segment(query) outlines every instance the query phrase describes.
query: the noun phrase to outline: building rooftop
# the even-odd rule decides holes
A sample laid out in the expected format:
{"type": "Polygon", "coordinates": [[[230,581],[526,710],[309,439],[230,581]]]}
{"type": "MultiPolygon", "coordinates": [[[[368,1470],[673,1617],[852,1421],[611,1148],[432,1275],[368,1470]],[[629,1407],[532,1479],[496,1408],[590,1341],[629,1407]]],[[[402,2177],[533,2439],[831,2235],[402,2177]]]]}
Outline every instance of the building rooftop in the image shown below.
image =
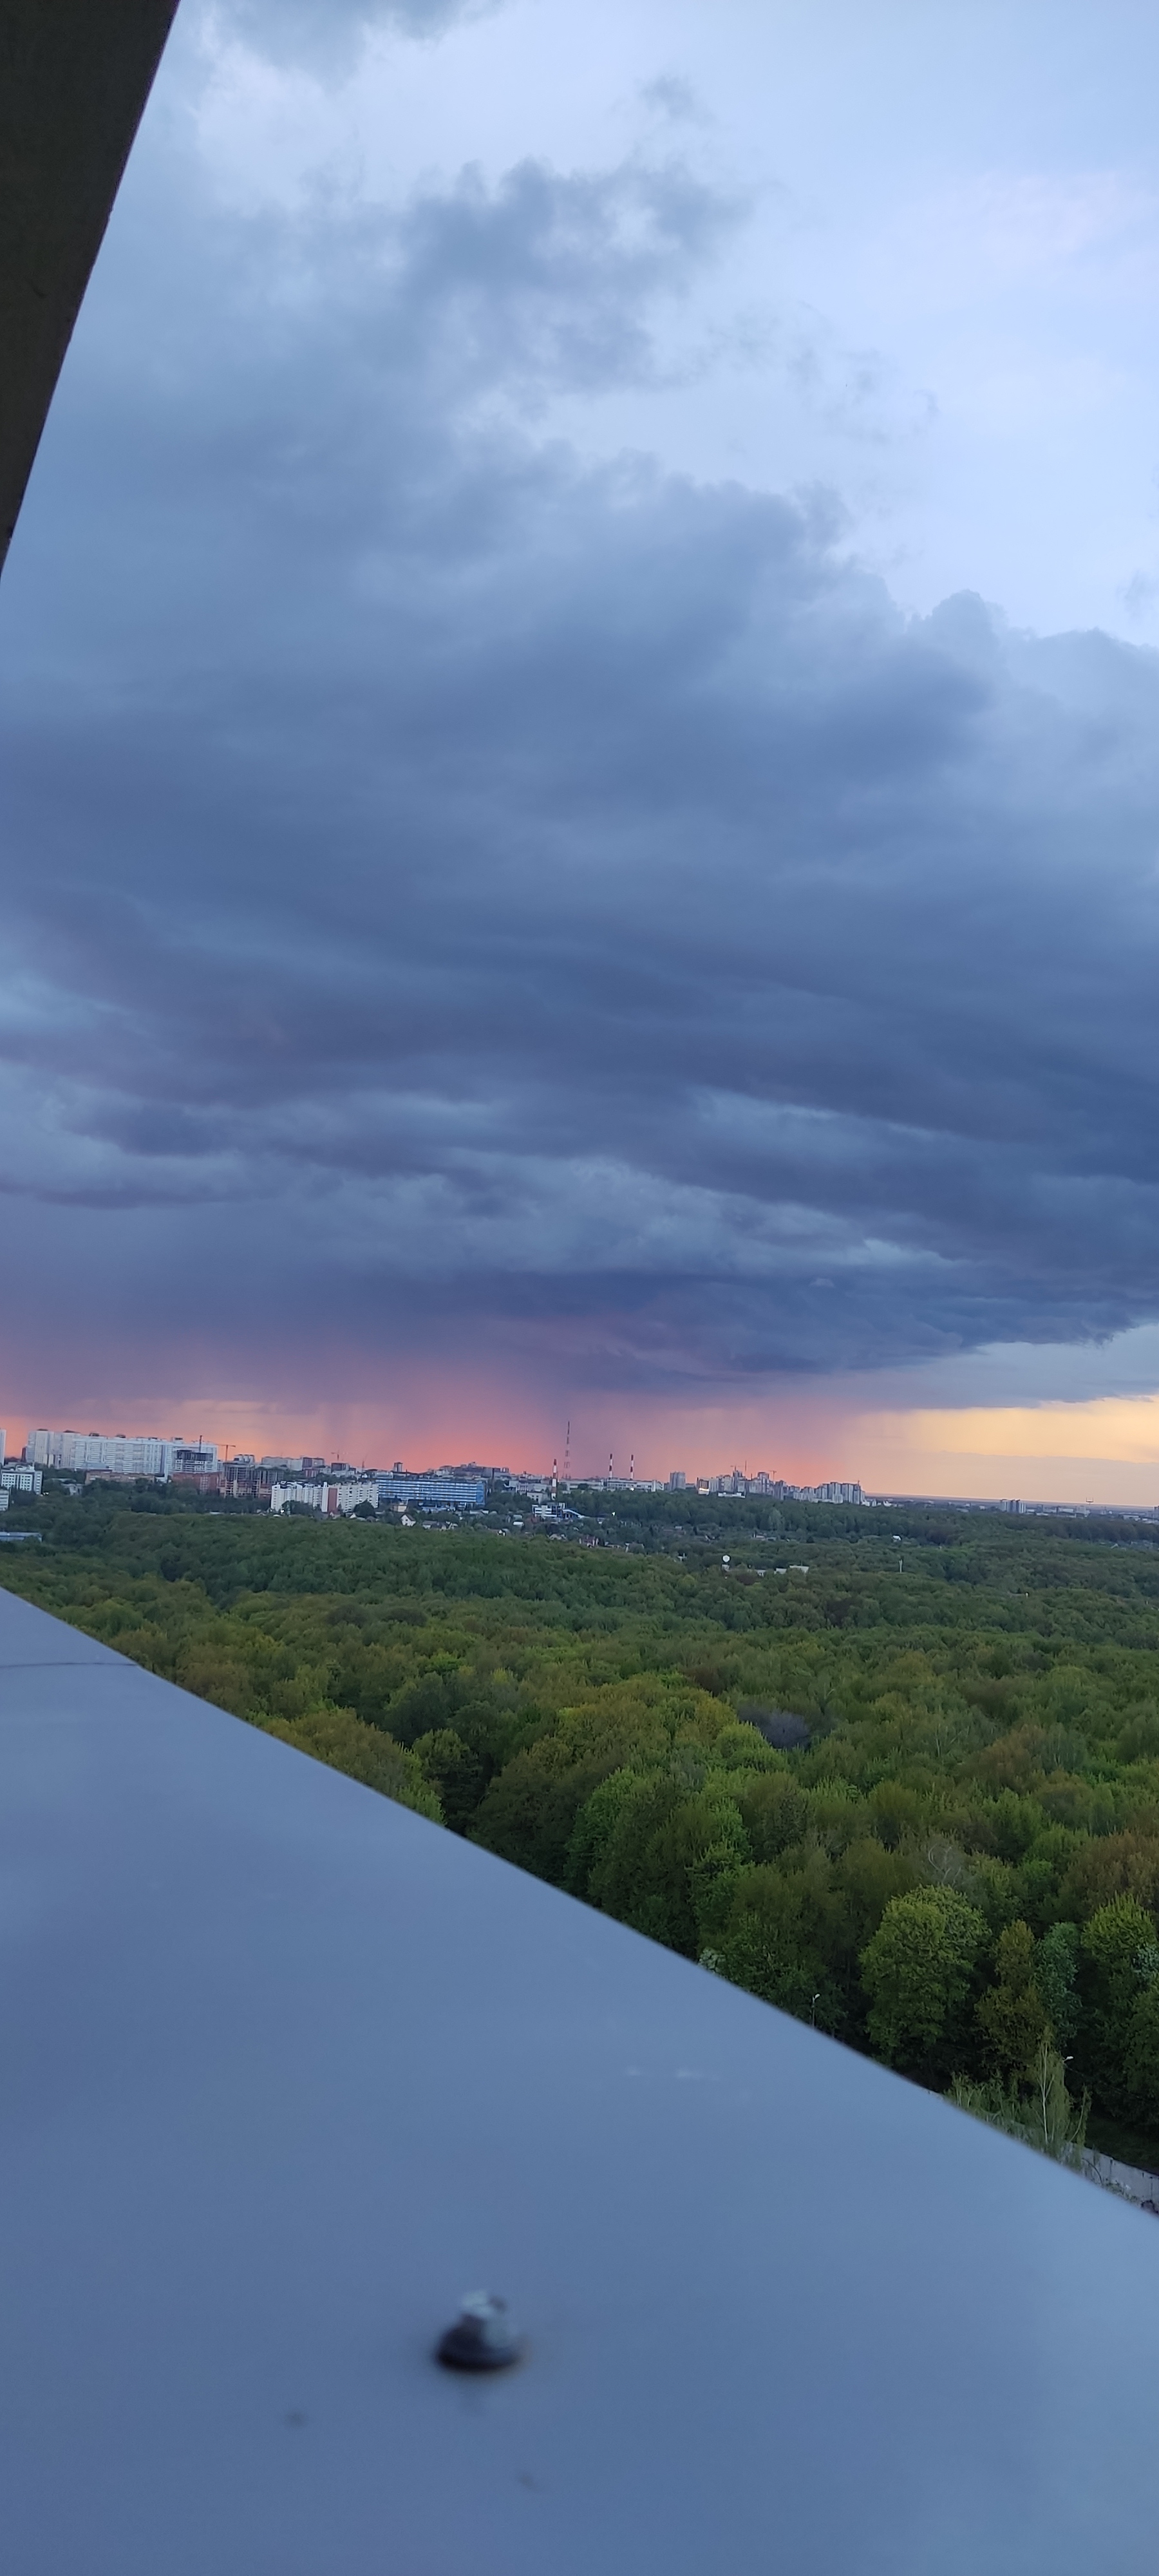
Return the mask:
{"type": "Polygon", "coordinates": [[[1149,2218],[704,1972],[0,1593],[0,1828],[7,1871],[0,2218],[7,2288],[0,2314],[0,2436],[9,2563],[44,2576],[379,2575],[386,2569],[506,2576],[697,2576],[774,2561],[797,2575],[1152,2576],[1159,2479],[1152,2396],[1159,2359],[1159,2230],[1149,2218]],[[484,2380],[448,2375],[431,2357],[437,2336],[476,2289],[506,2296],[527,2344],[519,2367],[484,2380]]]}

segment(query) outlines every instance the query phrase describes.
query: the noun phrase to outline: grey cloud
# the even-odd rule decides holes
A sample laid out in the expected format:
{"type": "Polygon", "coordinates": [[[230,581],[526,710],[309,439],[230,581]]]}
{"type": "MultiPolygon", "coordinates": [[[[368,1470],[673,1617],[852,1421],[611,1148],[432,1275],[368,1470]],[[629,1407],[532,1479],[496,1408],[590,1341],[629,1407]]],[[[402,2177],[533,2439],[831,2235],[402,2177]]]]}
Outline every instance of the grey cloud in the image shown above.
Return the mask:
{"type": "Polygon", "coordinates": [[[455,21],[486,14],[503,0],[217,0],[210,14],[218,29],[237,36],[256,53],[279,66],[305,67],[323,76],[347,75],[369,38],[377,29],[391,29],[418,40],[442,35],[455,21]]]}
{"type": "Polygon", "coordinates": [[[75,1262],[93,1313],[133,1297],[228,1337],[266,1328],[272,1271],[281,1332],[331,1327],[355,1347],[432,1346],[462,1330],[576,1383],[689,1387],[781,1370],[890,1365],[1006,1340],[1098,1338],[1159,1314],[1159,1220],[1154,1053],[1159,662],[1100,636],[1030,638],[970,597],[911,622],[844,555],[838,505],[693,484],[629,457],[596,469],[530,434],[537,388],[615,382],[651,366],[654,312],[715,249],[737,212],[676,164],[595,175],[523,167],[490,192],[476,176],[399,212],[235,222],[166,186],[162,266],[149,165],[81,332],[0,604],[5,649],[4,873],[11,973],[0,989],[0,1184],[75,1262]]]}
{"type": "Polygon", "coordinates": [[[640,96],[642,104],[655,115],[678,125],[705,126],[713,121],[690,81],[676,73],[656,77],[641,87],[640,96]]]}
{"type": "Polygon", "coordinates": [[[441,354],[460,403],[473,377],[487,389],[538,395],[563,388],[585,390],[654,376],[658,372],[649,312],[659,295],[677,293],[736,223],[742,206],[702,184],[679,159],[658,167],[630,161],[609,174],[560,176],[536,162],[524,162],[492,190],[477,172],[466,172],[453,193],[419,199],[398,224],[394,251],[397,292],[391,316],[397,346],[404,332],[426,377],[441,354]]]}
{"type": "Polygon", "coordinates": [[[1123,587],[1120,595],[1130,617],[1140,623],[1152,614],[1159,595],[1159,580],[1138,568],[1123,587]]]}

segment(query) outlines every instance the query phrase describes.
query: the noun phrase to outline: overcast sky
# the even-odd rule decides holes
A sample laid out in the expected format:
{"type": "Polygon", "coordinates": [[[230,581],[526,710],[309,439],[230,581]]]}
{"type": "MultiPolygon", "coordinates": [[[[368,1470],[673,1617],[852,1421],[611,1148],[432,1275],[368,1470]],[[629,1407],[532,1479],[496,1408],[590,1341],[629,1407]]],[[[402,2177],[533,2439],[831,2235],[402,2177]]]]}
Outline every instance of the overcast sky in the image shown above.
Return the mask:
{"type": "Polygon", "coordinates": [[[7,1416],[368,1444],[519,1449],[634,1447],[648,1466],[697,1465],[723,1440],[773,1466],[858,1473],[955,1413],[1078,1423],[1064,1475],[1086,1482],[1092,1402],[1117,1458],[1134,1457],[1159,1379],[1155,996],[1159,943],[1159,155],[1153,10],[899,0],[500,0],[496,7],[185,0],[68,361],[0,594],[4,951],[0,964],[1,1291],[7,1416]]]}

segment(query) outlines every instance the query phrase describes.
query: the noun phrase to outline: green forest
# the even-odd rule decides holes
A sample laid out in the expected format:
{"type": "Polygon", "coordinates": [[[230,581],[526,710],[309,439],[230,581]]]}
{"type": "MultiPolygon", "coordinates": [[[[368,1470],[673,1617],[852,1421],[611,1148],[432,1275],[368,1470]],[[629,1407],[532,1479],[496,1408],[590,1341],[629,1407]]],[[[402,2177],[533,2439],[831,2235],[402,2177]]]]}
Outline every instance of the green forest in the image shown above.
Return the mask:
{"type": "Polygon", "coordinates": [[[995,1514],[853,1509],[689,1496],[572,1496],[589,1517],[561,1532],[492,1514],[469,1526],[280,1519],[206,1509],[152,1489],[97,1488],[14,1503],[4,1527],[38,1533],[41,1544],[0,1547],[0,1580],[132,1658],[911,2076],[992,2113],[1028,2101],[1049,2050],[1075,2103],[1089,2093],[1091,2141],[1138,2164],[1159,2165],[1159,1528],[1126,1518],[1010,1519],[995,1514]]]}

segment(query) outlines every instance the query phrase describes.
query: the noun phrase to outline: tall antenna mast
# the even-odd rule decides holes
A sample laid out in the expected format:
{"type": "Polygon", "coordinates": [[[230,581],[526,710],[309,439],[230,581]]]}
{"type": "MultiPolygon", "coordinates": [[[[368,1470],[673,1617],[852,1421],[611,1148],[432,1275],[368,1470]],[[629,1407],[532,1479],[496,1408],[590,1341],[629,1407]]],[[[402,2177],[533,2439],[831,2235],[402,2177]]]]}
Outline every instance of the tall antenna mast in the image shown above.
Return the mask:
{"type": "Polygon", "coordinates": [[[570,1481],[570,1418],[566,1426],[564,1462],[564,1482],[566,1486],[570,1481]]]}

